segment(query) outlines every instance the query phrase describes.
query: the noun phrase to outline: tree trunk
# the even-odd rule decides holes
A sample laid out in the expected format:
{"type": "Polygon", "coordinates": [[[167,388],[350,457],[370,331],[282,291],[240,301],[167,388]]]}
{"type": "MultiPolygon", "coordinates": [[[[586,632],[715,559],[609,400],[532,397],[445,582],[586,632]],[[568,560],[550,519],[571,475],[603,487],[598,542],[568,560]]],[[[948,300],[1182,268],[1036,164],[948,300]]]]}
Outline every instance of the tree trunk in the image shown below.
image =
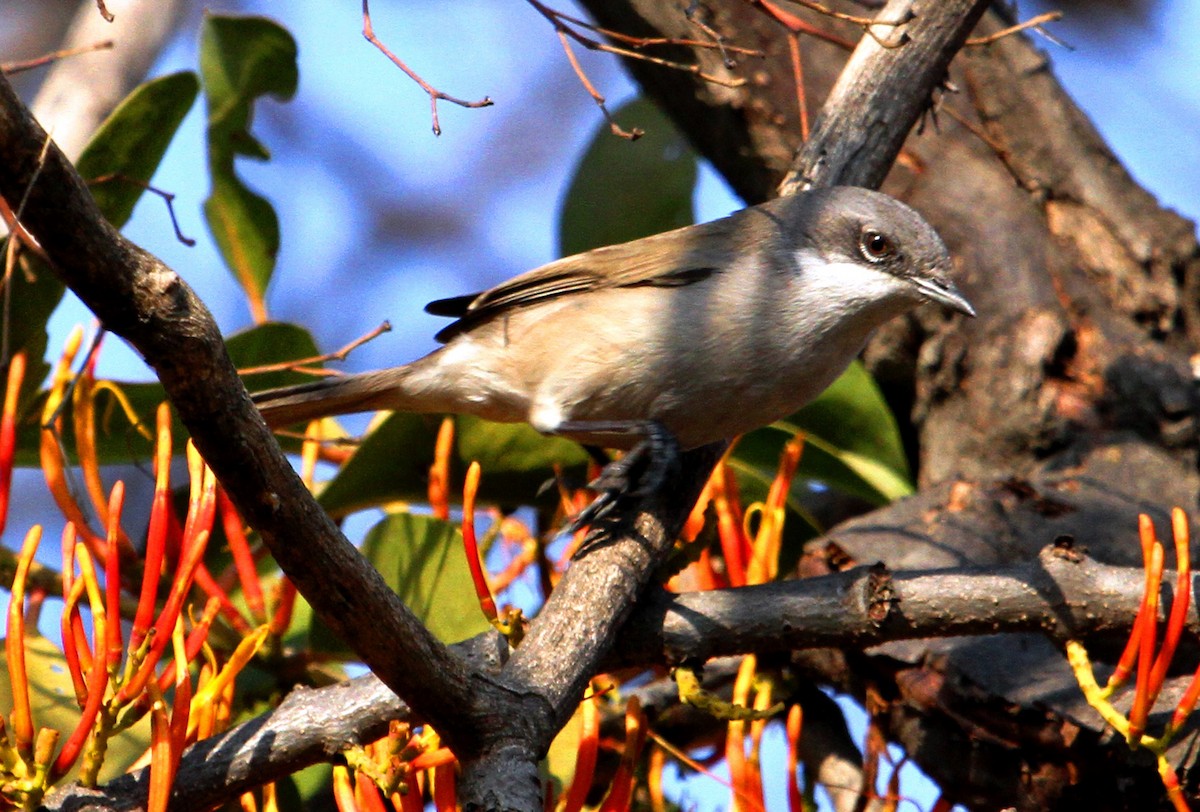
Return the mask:
{"type": "MultiPolygon", "coordinates": [[[[835,544],[863,564],[882,559],[892,569],[1002,564],[1031,559],[1058,536],[1071,535],[1102,561],[1140,567],[1136,514],[1148,511],[1161,529],[1172,506],[1183,506],[1195,527],[1200,486],[1197,471],[1199,399],[1190,364],[1200,345],[1200,259],[1193,224],[1163,208],[1130,177],[1054,79],[1046,59],[1022,34],[965,49],[952,65],[947,83],[893,169],[883,188],[913,204],[939,229],[959,266],[958,282],[979,311],[978,319],[948,321],[931,312],[894,322],[877,335],[865,355],[906,432],[922,489],[913,498],[840,525],[809,548],[806,572],[826,570],[825,545],[835,544]]],[[[1140,808],[1163,792],[1150,760],[1116,740],[1084,702],[1059,647],[1034,634],[886,645],[868,652],[796,658],[816,678],[862,694],[868,688],[889,701],[877,718],[953,799],[978,808],[1077,808],[1084,799],[1096,809],[1140,808]]],[[[782,27],[747,3],[705,6],[704,22],[738,46],[763,49],[767,57],[738,67],[751,81],[736,90],[700,82],[691,75],[628,59],[629,70],[742,196],[752,202],[771,196],[801,142],[792,68],[782,27]]],[[[698,38],[697,31],[671,3],[584,2],[606,28],[640,35],[698,38]]],[[[815,109],[846,59],[842,48],[805,36],[801,47],[808,106],[815,109]]],[[[717,74],[727,71],[715,50],[679,51],[675,56],[717,74]]],[[[1006,24],[990,13],[974,33],[986,36],[1006,24]]],[[[854,26],[812,18],[825,29],[854,37],[854,26]]],[[[1171,754],[1178,765],[1194,741],[1183,735],[1171,754]]]]}

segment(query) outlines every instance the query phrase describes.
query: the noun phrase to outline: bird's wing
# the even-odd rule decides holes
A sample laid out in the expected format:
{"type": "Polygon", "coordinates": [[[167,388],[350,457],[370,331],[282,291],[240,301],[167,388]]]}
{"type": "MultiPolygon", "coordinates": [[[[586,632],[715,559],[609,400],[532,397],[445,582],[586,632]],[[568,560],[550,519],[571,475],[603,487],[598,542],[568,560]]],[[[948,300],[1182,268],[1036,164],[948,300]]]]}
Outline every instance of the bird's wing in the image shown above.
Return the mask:
{"type": "Polygon", "coordinates": [[[715,222],[659,234],[624,244],[604,247],[555,261],[520,275],[482,293],[434,301],[424,308],[432,315],[456,317],[456,321],[439,332],[435,338],[443,343],[483,322],[506,312],[563,296],[606,288],[642,286],[682,286],[704,279],[728,264],[728,257],[712,249],[715,244],[725,253],[733,247],[720,233],[735,227],[730,217],[715,222]]]}

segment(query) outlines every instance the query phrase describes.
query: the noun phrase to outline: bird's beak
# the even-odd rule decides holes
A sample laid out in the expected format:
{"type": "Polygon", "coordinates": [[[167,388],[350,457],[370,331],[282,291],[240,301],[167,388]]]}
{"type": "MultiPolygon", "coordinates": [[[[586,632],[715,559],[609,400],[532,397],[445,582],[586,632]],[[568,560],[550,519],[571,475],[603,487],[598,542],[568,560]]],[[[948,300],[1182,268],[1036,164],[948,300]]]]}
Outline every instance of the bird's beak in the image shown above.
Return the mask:
{"type": "Polygon", "coordinates": [[[923,296],[930,300],[971,317],[976,315],[975,311],[971,305],[952,283],[940,284],[928,278],[919,278],[914,280],[917,287],[923,296]]]}

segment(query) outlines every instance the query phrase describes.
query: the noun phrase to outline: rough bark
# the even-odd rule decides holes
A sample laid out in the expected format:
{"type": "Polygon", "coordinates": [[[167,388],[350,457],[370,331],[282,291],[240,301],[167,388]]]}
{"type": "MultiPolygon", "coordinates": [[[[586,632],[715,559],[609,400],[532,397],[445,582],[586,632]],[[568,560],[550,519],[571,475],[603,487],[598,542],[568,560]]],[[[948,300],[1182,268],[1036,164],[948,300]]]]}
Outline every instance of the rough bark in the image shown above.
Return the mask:
{"type": "MultiPolygon", "coordinates": [[[[918,497],[836,528],[827,536],[859,561],[883,560],[892,570],[1026,561],[1060,533],[1071,534],[1104,562],[1137,564],[1136,515],[1146,510],[1161,523],[1171,505],[1184,506],[1195,524],[1200,493],[1197,468],[1199,402],[1189,361],[1200,346],[1200,259],[1193,224],[1162,208],[1134,182],[1054,79],[1046,58],[1021,35],[970,48],[951,66],[949,88],[906,147],[883,187],[921,209],[946,239],[960,269],[959,282],[981,314],[976,320],[948,322],[926,313],[887,326],[867,350],[866,358],[900,417],[923,486],[918,497]]],[[[1107,766],[1090,799],[1101,809],[1135,807],[1147,797],[1118,787],[1146,787],[1147,764],[1120,742],[1098,755],[1087,747],[1005,749],[1003,758],[977,740],[1000,732],[995,713],[970,711],[981,696],[1031,712],[1045,702],[1101,735],[1102,727],[1081,705],[1059,650],[1039,638],[1015,637],[886,647],[887,656],[926,670],[942,692],[935,704],[897,701],[890,731],[947,791],[947,797],[987,807],[1074,808],[1081,795],[1071,776],[1093,757],[1107,766]],[[939,702],[969,710],[950,714],[938,710],[939,702]]],[[[746,68],[753,81],[738,89],[696,86],[691,77],[629,61],[630,71],[744,198],[760,200],[783,178],[798,140],[789,65],[778,25],[746,4],[711,4],[705,21],[735,44],[766,49],[769,58],[746,68]]],[[[647,35],[682,36],[688,25],[664,3],[585,3],[608,26],[647,35]]],[[[845,57],[832,46],[806,38],[802,43],[808,98],[823,98],[845,57]]],[[[848,657],[827,658],[813,674],[862,691],[865,683],[845,671],[848,657]]],[[[675,56],[718,71],[720,57],[699,49],[675,56]]],[[[990,14],[976,33],[992,33],[1003,24],[990,14]]]]}
{"type": "MultiPolygon", "coordinates": [[[[860,648],[885,642],[1001,630],[1010,633],[1035,630],[1055,640],[1078,637],[1100,652],[1121,642],[1138,607],[1144,574],[1138,568],[1101,565],[1067,545],[1044,548],[1036,560],[999,569],[967,569],[888,573],[867,566],[831,575],[751,587],[669,595],[663,591],[643,598],[597,670],[609,672],[623,668],[705,662],[706,689],[716,691],[731,685],[738,661],[729,656],[754,652],[761,656],[824,647],[860,648]]],[[[372,674],[319,690],[297,688],[277,709],[190,748],[182,757],[172,803],[175,809],[202,809],[236,797],[239,793],[332,757],[350,745],[374,740],[386,731],[388,719],[414,719],[411,709],[372,674]]],[[[805,688],[797,698],[805,706],[804,759],[828,787],[858,787],[862,758],[847,737],[835,706],[824,707],[821,692],[805,688]]],[[[676,687],[662,680],[636,692],[659,733],[683,747],[719,734],[720,728],[709,715],[679,706],[676,687]]],[[[67,788],[47,799],[47,809],[124,810],[142,808],[148,772],[141,771],[94,790],[67,788]]],[[[453,648],[472,669],[498,671],[507,653],[506,640],[490,632],[453,648]]],[[[916,689],[929,684],[910,669],[900,672],[913,701],[930,701],[916,689]]],[[[1199,653],[1193,647],[1181,652],[1178,659],[1192,663],[1199,653]]],[[[1189,632],[1200,632],[1200,619],[1191,613],[1189,632]]],[[[841,792],[851,809],[858,791],[841,792]]],[[[1174,574],[1166,573],[1163,583],[1174,583],[1174,574]]],[[[1166,595],[1163,612],[1171,609],[1166,595]]]]}

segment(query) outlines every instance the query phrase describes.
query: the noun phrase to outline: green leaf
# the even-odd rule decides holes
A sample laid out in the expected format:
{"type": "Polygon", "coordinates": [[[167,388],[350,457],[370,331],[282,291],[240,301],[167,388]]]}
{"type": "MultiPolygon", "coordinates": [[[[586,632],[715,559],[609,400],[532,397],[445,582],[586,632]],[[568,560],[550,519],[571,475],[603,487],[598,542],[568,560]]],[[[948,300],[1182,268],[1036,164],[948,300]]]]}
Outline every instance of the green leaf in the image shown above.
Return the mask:
{"type": "Polygon", "coordinates": [[[314,764],[287,777],[287,781],[291,788],[278,796],[278,809],[287,810],[314,809],[328,810],[336,808],[332,795],[332,764],[324,762],[314,764]],[[294,795],[299,803],[287,803],[294,795]]]}
{"type": "Polygon", "coordinates": [[[482,484],[480,492],[490,501],[506,504],[527,503],[551,474],[556,465],[565,470],[585,468],[589,458],[582,446],[565,438],[543,436],[526,423],[500,424],[463,414],[456,419],[457,455],[464,468],[473,461],[479,462],[485,479],[505,481],[482,484]]]}
{"type": "Polygon", "coordinates": [[[89,182],[93,197],[108,220],[119,229],[127,222],[145,189],[138,182],[149,182],[179,127],[195,100],[198,90],[198,80],[193,72],[180,72],[146,82],[130,93],[99,127],[76,163],[80,175],[89,182]],[[120,176],[98,184],[95,179],[112,175],[120,176]]]}
{"type": "MultiPolygon", "coordinates": [[[[426,502],[428,469],[433,460],[435,442],[441,416],[394,413],[365,438],[354,456],[322,491],[318,500],[331,515],[340,516],[365,508],[398,501],[426,502]]],[[[588,457],[579,445],[563,439],[544,437],[525,424],[498,424],[467,416],[456,416],[456,458],[452,477],[458,482],[471,461],[480,461],[483,474],[480,496],[481,501],[509,505],[532,503],[541,484],[551,477],[556,464],[569,473],[582,472],[588,457]]]]}
{"type": "Polygon", "coordinates": [[[393,502],[422,502],[426,500],[428,467],[433,460],[435,443],[440,417],[436,416],[394,413],[364,438],[354,455],[319,493],[318,500],[330,516],[339,517],[363,509],[393,502]]]}
{"type": "MultiPolygon", "coordinates": [[[[480,609],[465,556],[461,532],[456,525],[433,517],[402,512],[388,515],[368,532],[361,549],[389,585],[433,634],[446,643],[454,643],[488,630],[490,626],[480,609]]],[[[311,639],[316,648],[349,656],[350,652],[318,618],[314,618],[311,639]]]]}
{"type": "Polygon", "coordinates": [[[249,297],[252,313],[265,316],[264,298],[279,247],[279,222],[271,204],[246,186],[235,173],[235,157],[240,155],[266,161],[270,153],[249,131],[255,100],[269,94],[286,101],[294,95],[298,81],[296,44],[290,34],[275,23],[262,17],[233,17],[210,15],[205,18],[201,38],[200,65],[208,111],[208,145],[212,192],[204,207],[207,222],[224,260],[249,297]]]}
{"type": "MultiPolygon", "coordinates": [[[[239,369],[315,356],[318,352],[310,334],[302,328],[288,323],[270,322],[226,338],[226,345],[233,362],[239,369]]],[[[141,435],[125,417],[110,392],[101,392],[97,394],[96,413],[101,418],[96,433],[97,449],[101,464],[149,460],[152,453],[152,443],[141,435]]],[[[40,414],[44,396],[33,403],[18,427],[16,465],[39,466],[40,414]]],[[[155,410],[166,397],[161,384],[116,382],[130,402],[140,421],[153,430],[155,410]]],[[[287,370],[251,376],[247,382],[251,389],[265,389],[311,380],[308,376],[287,370]]],[[[75,443],[69,404],[64,414],[64,444],[73,457],[75,443]]],[[[176,453],[181,453],[188,435],[177,418],[172,429],[176,453]]]]}
{"type": "Polygon", "coordinates": [[[897,424],[873,379],[857,360],[819,398],[788,418],[746,435],[735,450],[735,457],[744,472],[754,469],[769,480],[773,476],[783,444],[799,430],[807,435],[794,492],[814,480],[834,489],[857,496],[876,504],[883,504],[910,494],[913,490],[897,424]]]}
{"type": "MultiPolygon", "coordinates": [[[[29,686],[33,722],[36,728],[47,727],[61,732],[60,746],[77,726],[80,714],[65,657],[60,648],[46,638],[34,633],[27,632],[25,642],[26,670],[29,686]]],[[[123,774],[146,750],[150,743],[150,722],[148,714],[135,724],[109,740],[104,762],[98,777],[101,784],[123,774]]],[[[6,715],[13,707],[11,676],[7,668],[0,670],[0,708],[6,715]]],[[[81,758],[60,783],[76,779],[81,758]]]]}
{"type": "Polygon", "coordinates": [[[648,100],[638,98],[627,103],[614,113],[615,117],[645,131],[642,137],[632,142],[613,135],[607,123],[598,126],[591,142],[574,175],[564,200],[560,220],[559,244],[562,255],[570,255],[601,246],[620,243],[691,224],[693,220],[692,197],[697,172],[695,154],[673,123],[648,100]]]}

